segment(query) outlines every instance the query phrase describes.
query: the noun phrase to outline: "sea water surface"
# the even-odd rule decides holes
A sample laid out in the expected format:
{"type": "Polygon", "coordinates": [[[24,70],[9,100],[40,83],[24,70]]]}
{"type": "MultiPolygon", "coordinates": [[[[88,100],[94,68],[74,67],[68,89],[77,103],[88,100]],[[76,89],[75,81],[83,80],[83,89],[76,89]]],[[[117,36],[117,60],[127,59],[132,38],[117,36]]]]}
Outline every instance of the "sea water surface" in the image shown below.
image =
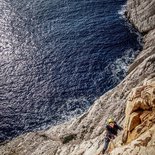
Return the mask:
{"type": "Polygon", "coordinates": [[[128,66],[133,60],[137,54],[141,46],[138,41],[138,36],[132,28],[127,23],[120,14],[122,6],[127,1],[123,0],[1,0],[0,3],[0,141],[11,138],[24,132],[44,128],[50,125],[54,125],[74,117],[82,113],[90,107],[94,100],[115,86],[125,77],[128,66]]]}

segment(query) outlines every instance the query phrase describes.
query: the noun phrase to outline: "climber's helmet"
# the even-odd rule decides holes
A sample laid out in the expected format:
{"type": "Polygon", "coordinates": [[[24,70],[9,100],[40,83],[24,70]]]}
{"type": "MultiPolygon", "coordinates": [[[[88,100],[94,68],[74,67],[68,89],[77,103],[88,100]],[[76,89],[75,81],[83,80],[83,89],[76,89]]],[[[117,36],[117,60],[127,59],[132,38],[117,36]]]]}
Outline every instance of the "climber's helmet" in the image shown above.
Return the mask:
{"type": "Polygon", "coordinates": [[[108,119],[108,125],[112,127],[113,129],[115,125],[115,123],[114,119],[108,119]]]}
{"type": "Polygon", "coordinates": [[[110,118],[107,120],[108,124],[113,123],[114,123],[114,119],[110,118]]]}

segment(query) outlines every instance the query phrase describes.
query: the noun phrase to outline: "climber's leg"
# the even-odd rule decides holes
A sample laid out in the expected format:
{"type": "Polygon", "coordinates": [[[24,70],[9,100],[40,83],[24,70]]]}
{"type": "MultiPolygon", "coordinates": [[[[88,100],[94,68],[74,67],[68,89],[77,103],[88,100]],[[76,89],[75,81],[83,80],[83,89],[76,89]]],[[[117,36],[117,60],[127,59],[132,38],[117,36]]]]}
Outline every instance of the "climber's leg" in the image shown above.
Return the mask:
{"type": "Polygon", "coordinates": [[[102,152],[102,154],[104,154],[108,147],[110,140],[109,138],[105,138],[104,140],[104,144],[102,152]]]}

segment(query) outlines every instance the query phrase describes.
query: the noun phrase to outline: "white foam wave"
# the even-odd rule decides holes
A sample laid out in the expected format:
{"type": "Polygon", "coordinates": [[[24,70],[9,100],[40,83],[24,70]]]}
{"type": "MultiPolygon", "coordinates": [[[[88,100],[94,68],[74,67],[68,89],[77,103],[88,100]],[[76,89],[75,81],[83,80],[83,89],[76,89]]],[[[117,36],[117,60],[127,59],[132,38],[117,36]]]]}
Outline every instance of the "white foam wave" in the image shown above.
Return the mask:
{"type": "Polygon", "coordinates": [[[85,97],[82,97],[78,98],[71,98],[66,101],[61,107],[59,110],[59,113],[60,111],[62,115],[62,119],[65,120],[71,120],[69,119],[74,118],[80,115],[81,114],[90,107],[90,103],[85,97]]]}
{"type": "Polygon", "coordinates": [[[110,79],[112,79],[114,83],[120,82],[122,79],[122,77],[125,77],[129,67],[129,64],[134,60],[136,56],[139,51],[137,51],[133,52],[133,49],[129,49],[125,51],[125,55],[120,58],[116,59],[117,60],[107,66],[106,70],[108,71],[110,70],[112,74],[112,77],[114,77],[110,79]]]}
{"type": "Polygon", "coordinates": [[[121,18],[125,18],[125,13],[127,9],[127,5],[125,4],[126,5],[122,5],[120,10],[118,10],[118,14],[119,14],[121,18]]]}

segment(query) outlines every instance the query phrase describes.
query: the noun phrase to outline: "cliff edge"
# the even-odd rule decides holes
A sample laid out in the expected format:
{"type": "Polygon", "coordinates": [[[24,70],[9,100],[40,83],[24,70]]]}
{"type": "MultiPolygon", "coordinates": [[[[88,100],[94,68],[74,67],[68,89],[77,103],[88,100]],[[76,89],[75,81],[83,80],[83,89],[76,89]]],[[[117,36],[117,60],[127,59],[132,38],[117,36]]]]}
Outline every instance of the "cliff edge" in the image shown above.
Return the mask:
{"type": "Polygon", "coordinates": [[[3,155],[97,155],[103,147],[103,142],[104,132],[103,125],[108,117],[112,114],[118,123],[124,126],[124,130],[116,140],[116,148],[110,153],[113,155],[125,155],[129,154],[134,155],[141,155],[146,154],[151,155],[155,154],[155,124],[154,126],[155,118],[155,109],[154,111],[155,103],[155,0],[128,0],[127,5],[127,17],[134,26],[142,33],[144,45],[142,50],[134,62],[130,67],[126,78],[116,87],[99,98],[88,111],[79,117],[66,123],[54,127],[45,131],[28,133],[20,136],[5,144],[1,144],[0,149],[0,154],[3,155]],[[124,144],[122,145],[121,141],[122,137],[124,144]]]}

